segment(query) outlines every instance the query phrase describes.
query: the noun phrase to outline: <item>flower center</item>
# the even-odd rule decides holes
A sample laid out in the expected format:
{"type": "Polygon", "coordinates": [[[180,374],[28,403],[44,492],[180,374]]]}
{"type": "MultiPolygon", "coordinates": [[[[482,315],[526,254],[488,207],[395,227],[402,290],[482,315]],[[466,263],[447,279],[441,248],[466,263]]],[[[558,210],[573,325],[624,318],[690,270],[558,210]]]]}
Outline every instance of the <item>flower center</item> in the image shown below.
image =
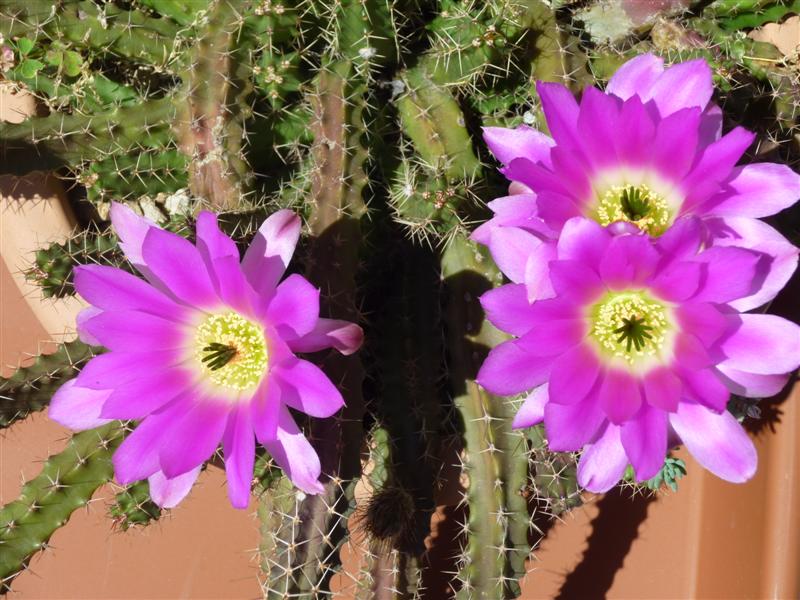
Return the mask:
{"type": "Polygon", "coordinates": [[[195,357],[208,377],[218,385],[237,390],[243,390],[254,387],[259,383],[266,370],[268,362],[268,353],[266,341],[261,327],[234,312],[208,316],[195,331],[195,357]]]}
{"type": "Polygon", "coordinates": [[[667,229],[672,220],[672,214],[665,199],[651,190],[648,186],[641,184],[636,186],[613,186],[601,197],[596,210],[596,219],[601,225],[606,226],[618,221],[623,221],[633,223],[641,230],[653,236],[659,236],[667,229]]]}
{"type": "Polygon", "coordinates": [[[619,358],[631,365],[640,360],[659,355],[665,343],[665,335],[669,328],[667,307],[641,292],[625,292],[610,295],[607,299],[593,307],[592,312],[593,321],[591,333],[604,352],[614,357],[619,358]]]}

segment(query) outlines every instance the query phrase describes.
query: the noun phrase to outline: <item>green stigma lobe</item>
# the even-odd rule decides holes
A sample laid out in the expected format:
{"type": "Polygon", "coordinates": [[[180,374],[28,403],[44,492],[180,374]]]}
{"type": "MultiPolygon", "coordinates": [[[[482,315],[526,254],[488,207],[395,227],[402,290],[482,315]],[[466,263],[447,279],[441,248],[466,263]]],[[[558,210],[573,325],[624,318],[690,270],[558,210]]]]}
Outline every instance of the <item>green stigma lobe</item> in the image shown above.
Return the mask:
{"type": "Polygon", "coordinates": [[[592,326],[591,333],[603,353],[611,357],[622,359],[631,366],[639,360],[660,355],[670,326],[667,307],[639,291],[609,294],[605,300],[595,305],[591,311],[592,326]]]}

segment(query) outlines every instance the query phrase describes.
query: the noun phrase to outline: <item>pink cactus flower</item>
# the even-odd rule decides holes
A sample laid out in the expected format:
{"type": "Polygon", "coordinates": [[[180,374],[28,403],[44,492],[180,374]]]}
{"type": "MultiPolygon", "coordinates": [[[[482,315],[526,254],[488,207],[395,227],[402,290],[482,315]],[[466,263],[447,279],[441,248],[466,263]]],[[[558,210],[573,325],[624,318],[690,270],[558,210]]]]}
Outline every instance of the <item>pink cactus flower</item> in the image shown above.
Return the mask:
{"type": "Polygon", "coordinates": [[[488,246],[498,265],[513,282],[526,284],[530,300],[550,297],[554,293],[545,266],[556,255],[556,240],[567,220],[583,215],[605,226],[624,221],[657,238],[682,216],[693,215],[701,218],[703,243],[708,246],[733,246],[758,251],[768,278],[758,290],[733,302],[735,309],[748,310],[761,305],[783,287],[797,266],[797,249],[769,225],[758,219],[778,212],[800,199],[800,177],[784,164],[761,163],[735,166],[755,136],[739,126],[723,136],[721,110],[710,101],[713,91],[711,70],[702,58],[665,68],[661,58],[644,54],[625,63],[611,79],[605,92],[592,88],[585,89],[579,105],[565,86],[540,82],[537,87],[552,138],[525,125],[514,129],[486,127],[483,134],[491,151],[504,166],[501,170],[511,182],[510,195],[490,202],[494,217],[473,232],[473,239],[488,246]]]}
{"type": "Polygon", "coordinates": [[[738,247],[701,248],[706,226],[699,217],[682,217],[656,240],[628,225],[628,232],[605,228],[592,219],[577,216],[565,222],[548,268],[553,297],[531,302],[525,283],[512,283],[487,292],[480,300],[491,323],[517,337],[492,349],[481,369],[477,381],[492,393],[503,395],[528,393],[513,422],[514,427],[528,427],[543,421],[550,448],[555,451],[583,451],[578,468],[579,484],[594,492],[604,492],[617,483],[630,463],[639,482],[658,473],[670,445],[680,440],[701,465],[725,480],[739,483],[752,477],[758,463],[755,448],[736,419],[725,409],[731,393],[758,398],[777,394],[800,363],[800,327],[782,318],[765,314],[743,314],[735,308],[737,301],[759,292],[764,276],[761,253],[738,247]]]}
{"type": "Polygon", "coordinates": [[[76,267],[74,281],[77,292],[92,305],[78,316],[78,330],[83,340],[111,350],[92,359],[75,378],[62,386],[51,402],[49,417],[75,430],[89,429],[115,419],[140,421],[112,457],[117,480],[123,484],[149,477],[151,496],[162,507],[173,507],[187,495],[204,464],[222,443],[230,500],[234,507],[245,508],[249,500],[257,438],[296,486],[310,495],[321,492],[319,457],[296,424],[289,408],[320,418],[332,416],[343,404],[342,394],[317,366],[295,355],[332,347],[346,355],[359,349],[363,331],[352,323],[320,318],[319,291],[300,275],[292,274],[281,281],[298,241],[301,224],[297,215],[282,209],[265,220],[242,260],[233,241],[219,230],[215,214],[203,211],[197,218],[197,246],[141,217],[117,203],[111,210],[112,221],[128,259],[146,277],[146,281],[116,268],[94,265],[76,267]]]}

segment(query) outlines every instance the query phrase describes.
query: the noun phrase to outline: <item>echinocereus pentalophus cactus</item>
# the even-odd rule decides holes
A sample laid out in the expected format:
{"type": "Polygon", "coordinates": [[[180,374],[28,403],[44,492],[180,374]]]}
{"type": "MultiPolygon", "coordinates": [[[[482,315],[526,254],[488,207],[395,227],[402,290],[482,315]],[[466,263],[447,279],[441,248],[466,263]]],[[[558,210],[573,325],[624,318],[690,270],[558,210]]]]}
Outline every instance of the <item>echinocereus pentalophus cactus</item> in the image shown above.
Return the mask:
{"type": "Polygon", "coordinates": [[[327,598],[335,580],[363,598],[516,598],[542,521],[582,503],[582,489],[605,490],[621,480],[642,490],[673,487],[687,469],[667,448],[683,442],[705,467],[730,480],[746,479],[756,466],[752,446],[736,419],[755,414],[755,397],[724,406],[731,393],[751,397],[776,394],[797,362],[797,328],[775,317],[745,313],[774,297],[794,271],[797,253],[781,217],[760,220],[792,205],[800,193],[794,171],[797,74],[775,47],[750,39],[741,30],[781,18],[791,7],[771,1],[661,3],[644,11],[629,1],[553,2],[541,0],[210,0],[65,0],[58,2],[0,2],[0,66],[6,80],[36,93],[41,110],[24,123],[0,125],[5,172],[55,169],[72,182],[79,223],[73,238],[41,248],[25,272],[47,297],[82,296],[92,304],[77,321],[81,337],[0,382],[3,428],[42,408],[78,433],[0,514],[0,578],[6,588],[67,517],[115,473],[120,484],[108,512],[121,529],[146,525],[182,500],[206,464],[225,465],[231,502],[242,508],[258,497],[262,593],[269,598],[327,598]],[[429,553],[430,517],[436,504],[456,496],[465,514],[449,551],[429,553]],[[342,544],[364,551],[356,566],[338,576],[342,544]]]}

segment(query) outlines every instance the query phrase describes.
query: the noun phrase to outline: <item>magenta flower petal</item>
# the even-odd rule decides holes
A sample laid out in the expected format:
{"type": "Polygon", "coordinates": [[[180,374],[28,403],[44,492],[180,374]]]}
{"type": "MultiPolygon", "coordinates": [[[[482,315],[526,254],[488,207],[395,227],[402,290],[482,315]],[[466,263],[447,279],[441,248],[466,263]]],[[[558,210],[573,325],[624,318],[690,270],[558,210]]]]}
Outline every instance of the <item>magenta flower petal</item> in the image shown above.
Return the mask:
{"type": "Polygon", "coordinates": [[[651,286],[656,295],[660,298],[672,302],[681,302],[689,299],[696,295],[703,281],[707,281],[706,271],[700,263],[687,261],[677,263],[665,269],[652,281],[651,286]]]}
{"type": "Polygon", "coordinates": [[[720,349],[727,358],[720,365],[746,372],[765,375],[786,373],[797,369],[800,364],[800,326],[778,316],[762,314],[743,314],[738,317],[742,322],[731,335],[720,344],[720,349]]]}
{"type": "Polygon", "coordinates": [[[717,412],[724,411],[730,396],[730,392],[715,372],[715,369],[709,369],[689,370],[680,370],[683,387],[684,397],[691,399],[717,412]]]}
{"type": "Polygon", "coordinates": [[[745,217],[725,217],[706,220],[706,225],[714,246],[736,246],[762,253],[765,259],[760,262],[757,268],[763,280],[755,293],[731,302],[731,306],[743,312],[760,306],[773,299],[789,280],[797,267],[798,259],[798,249],[774,229],[762,221],[745,217]]]}
{"type": "Polygon", "coordinates": [[[667,452],[667,412],[658,408],[652,407],[645,403],[635,417],[622,425],[620,432],[620,440],[627,456],[634,470],[636,481],[645,481],[655,476],[664,464],[664,458],[667,452]]]}
{"type": "Polygon", "coordinates": [[[525,285],[519,284],[509,284],[488,291],[480,297],[480,301],[488,319],[498,328],[518,336],[524,335],[533,327],[536,321],[532,316],[530,310],[531,306],[525,285]]]}
{"type": "Polygon", "coordinates": [[[617,154],[621,163],[626,165],[639,167],[646,166],[650,159],[645,150],[652,147],[656,131],[656,122],[639,97],[634,96],[623,103],[620,113],[618,135],[614,138],[617,154]]]}
{"type": "Polygon", "coordinates": [[[600,386],[599,395],[600,405],[611,422],[617,424],[623,423],[633,417],[639,410],[642,403],[641,391],[637,380],[629,373],[620,369],[609,369],[605,374],[600,386]]]}
{"type": "Polygon", "coordinates": [[[243,509],[248,507],[250,496],[250,490],[254,472],[255,450],[255,439],[249,409],[245,406],[240,406],[230,412],[223,437],[223,448],[229,498],[233,507],[243,509]]]}
{"type": "Polygon", "coordinates": [[[593,443],[586,445],[578,465],[578,483],[589,491],[597,493],[604,493],[613,487],[622,476],[628,464],[628,460],[620,440],[620,427],[612,423],[608,423],[602,435],[593,443]]]}
{"type": "Polygon", "coordinates": [[[593,267],[597,267],[608,249],[612,236],[609,231],[593,221],[583,218],[573,218],[566,223],[563,230],[565,234],[559,238],[557,248],[558,255],[560,259],[579,261],[593,267]]]}
{"type": "Polygon", "coordinates": [[[756,279],[759,274],[758,270],[762,260],[762,256],[755,252],[741,248],[731,247],[711,247],[696,258],[698,262],[704,263],[705,267],[704,281],[696,295],[691,299],[696,302],[705,302],[728,303],[740,298],[748,296],[754,291],[756,279]],[[735,272],[735,277],[729,276],[735,272]]]}
{"type": "Polygon", "coordinates": [[[599,265],[598,271],[602,280],[607,287],[612,290],[623,289],[633,284],[640,285],[654,272],[659,261],[660,257],[650,241],[643,236],[635,235],[626,235],[613,238],[599,265]]]}
{"type": "Polygon", "coordinates": [[[736,326],[727,315],[721,312],[717,305],[710,303],[691,302],[684,304],[677,309],[676,315],[683,330],[692,331],[694,336],[708,349],[728,332],[736,326]]]}
{"type": "Polygon", "coordinates": [[[121,270],[110,267],[97,265],[78,265],[73,270],[75,290],[88,302],[98,308],[105,310],[137,310],[172,320],[184,322],[191,319],[192,309],[178,304],[143,280],[121,270]]]}
{"type": "Polygon", "coordinates": [[[557,257],[557,249],[555,244],[551,242],[544,242],[534,251],[529,255],[525,268],[524,281],[527,292],[528,300],[531,301],[549,298],[553,296],[553,290],[551,281],[549,275],[549,262],[557,257]]]}
{"type": "Polygon", "coordinates": [[[102,409],[101,414],[104,418],[125,420],[134,419],[141,419],[163,406],[173,399],[181,395],[196,383],[196,375],[188,369],[182,368],[176,368],[157,371],[145,374],[125,383],[119,383],[108,397],[102,409]]]}
{"type": "Polygon", "coordinates": [[[85,321],[80,324],[81,331],[88,334],[96,341],[97,345],[102,345],[111,350],[125,351],[138,345],[143,345],[154,350],[166,350],[184,347],[190,343],[185,327],[174,322],[154,315],[138,311],[125,311],[102,312],[85,321]]]}
{"type": "Polygon", "coordinates": [[[701,116],[701,111],[695,108],[684,108],[666,117],[658,123],[652,146],[652,164],[658,168],[660,172],[666,174],[673,180],[680,180],[686,176],[693,164],[698,147],[701,116]]]}
{"type": "Polygon", "coordinates": [[[515,158],[524,157],[535,162],[550,163],[550,149],[554,144],[554,140],[534,129],[524,125],[512,130],[498,127],[483,127],[483,134],[484,141],[497,159],[504,164],[508,164],[515,158]]]}
{"type": "Polygon", "coordinates": [[[663,59],[652,54],[644,54],[635,57],[622,65],[609,80],[606,91],[624,100],[634,95],[638,95],[649,98],[651,94],[652,87],[664,72],[663,59]]]}
{"type": "Polygon", "coordinates": [[[259,442],[264,444],[268,441],[276,439],[281,405],[281,398],[282,390],[277,381],[269,378],[264,380],[254,394],[251,404],[251,420],[256,437],[259,442]]]}
{"type": "Polygon", "coordinates": [[[234,242],[219,229],[216,214],[204,211],[198,215],[197,224],[197,248],[211,277],[217,294],[225,303],[242,313],[248,314],[252,313],[256,299],[255,294],[245,277],[240,267],[238,250],[234,242]]]}
{"type": "Polygon", "coordinates": [[[235,257],[238,261],[239,253],[235,243],[219,229],[217,217],[215,214],[208,211],[201,211],[197,217],[196,225],[197,247],[198,250],[205,260],[207,268],[211,270],[214,260],[223,257],[235,257]]]}
{"type": "Polygon", "coordinates": [[[550,278],[556,293],[576,302],[582,303],[594,300],[601,296],[605,288],[596,270],[590,268],[583,263],[576,261],[557,260],[550,263],[550,278]]]}
{"type": "Polygon", "coordinates": [[[121,384],[137,379],[143,373],[150,373],[163,370],[179,363],[183,359],[178,351],[171,350],[162,350],[149,352],[114,352],[93,357],[84,367],[77,378],[78,386],[99,390],[113,389],[121,384]]]}
{"type": "Polygon", "coordinates": [[[281,401],[291,407],[313,416],[322,418],[332,416],[345,404],[341,394],[322,371],[318,367],[307,361],[296,359],[290,359],[275,366],[270,375],[278,379],[281,389],[281,401]]]}
{"type": "Polygon", "coordinates": [[[587,154],[594,170],[601,170],[618,163],[619,158],[614,145],[618,135],[616,130],[619,125],[620,101],[612,95],[605,94],[596,88],[589,87],[584,90],[578,120],[578,129],[584,133],[583,143],[586,147],[587,154]]]}
{"type": "Polygon", "coordinates": [[[676,410],[683,391],[683,386],[680,378],[670,369],[663,367],[656,367],[647,373],[643,379],[643,390],[646,402],[651,406],[665,411],[672,412],[676,410]]]}
{"type": "Polygon", "coordinates": [[[89,306],[81,310],[76,317],[76,329],[80,340],[89,345],[102,345],[101,341],[94,336],[86,327],[86,323],[94,317],[103,313],[102,310],[93,306],[89,306]]]}
{"type": "Polygon", "coordinates": [[[188,305],[211,309],[219,306],[220,300],[214,288],[211,277],[198,249],[185,239],[175,234],[156,228],[151,228],[146,234],[142,247],[142,253],[148,267],[158,279],[164,283],[171,293],[188,305]]]}
{"type": "Polygon", "coordinates": [[[698,217],[687,216],[679,219],[656,241],[656,245],[662,254],[662,263],[671,264],[680,261],[690,260],[696,256],[698,249],[703,242],[703,225],[698,217]]]}
{"type": "Polygon", "coordinates": [[[764,217],[774,214],[791,206],[800,198],[800,176],[786,165],[769,163],[758,163],[732,169],[732,178],[727,182],[723,192],[709,201],[709,208],[715,215],[741,217],[764,217]]]}
{"type": "Polygon", "coordinates": [[[329,348],[334,348],[344,355],[350,355],[359,349],[363,341],[363,331],[361,327],[346,321],[331,319],[319,318],[313,330],[301,337],[288,342],[292,352],[302,352],[306,353],[315,352],[329,348]]]}
{"type": "Polygon", "coordinates": [[[558,357],[553,363],[549,379],[549,398],[551,402],[558,404],[571,404],[580,403],[589,393],[595,385],[601,372],[600,363],[594,351],[585,344],[579,344],[558,357]]]}
{"type": "Polygon", "coordinates": [[[306,493],[315,494],[323,493],[324,489],[319,480],[321,469],[319,458],[316,452],[299,429],[288,410],[283,406],[280,413],[276,440],[262,442],[276,462],[287,474],[295,485],[306,493]]]}
{"type": "Polygon", "coordinates": [[[72,379],[63,384],[52,397],[48,410],[49,418],[73,430],[80,431],[95,428],[110,422],[110,419],[100,417],[103,404],[112,390],[99,390],[77,387],[77,379],[72,379]]]}
{"type": "Polygon", "coordinates": [[[583,400],[583,402],[567,405],[552,403],[547,403],[544,409],[544,417],[549,449],[553,451],[577,451],[587,444],[592,442],[603,424],[607,421],[599,402],[598,386],[583,400]]]}
{"type": "Polygon", "coordinates": [[[245,253],[242,263],[242,268],[248,280],[257,293],[269,296],[283,275],[292,257],[300,235],[301,223],[297,215],[287,210],[281,210],[269,216],[261,226],[255,238],[245,253]]]}
{"type": "Polygon", "coordinates": [[[579,107],[574,97],[567,87],[557,83],[550,83],[537,81],[536,88],[541,100],[548,126],[554,139],[561,143],[562,139],[569,146],[576,146],[575,141],[579,135],[577,128],[577,124],[579,113],[579,107]]]}
{"type": "Polygon", "coordinates": [[[552,357],[532,357],[516,339],[503,343],[491,350],[487,358],[484,362],[476,378],[477,382],[492,393],[504,395],[511,395],[521,393],[539,386],[547,380],[552,362],[552,357]]]}
{"type": "Polygon", "coordinates": [[[279,284],[266,310],[265,316],[272,326],[276,328],[281,337],[287,341],[303,337],[314,329],[317,323],[319,315],[319,290],[310,284],[306,279],[299,275],[293,274],[279,284]]]}
{"type": "Polygon", "coordinates": [[[201,465],[187,472],[170,479],[167,478],[162,471],[158,471],[149,476],[148,480],[149,484],[149,490],[151,499],[160,507],[166,509],[170,509],[176,506],[189,494],[201,471],[201,465]]]}
{"type": "Polygon", "coordinates": [[[722,379],[726,384],[732,393],[745,397],[760,398],[767,398],[777,394],[786,386],[791,374],[766,375],[749,373],[728,367],[724,365],[718,365],[717,369],[722,379]]]}
{"type": "Polygon", "coordinates": [[[687,214],[690,210],[698,207],[713,195],[720,185],[730,174],[734,166],[754,140],[754,134],[740,127],[739,126],[704,149],[698,161],[681,185],[685,198],[681,214],[687,214]]]}
{"type": "Polygon", "coordinates": [[[125,205],[117,202],[112,202],[110,213],[111,221],[115,231],[120,239],[120,246],[130,262],[138,269],[146,266],[142,253],[142,246],[146,235],[150,228],[157,227],[155,223],[148,218],[137,215],[132,209],[125,205]]]}
{"type": "Polygon", "coordinates": [[[694,458],[705,468],[724,480],[739,483],[750,479],[755,472],[757,464],[757,454],[754,446],[742,427],[729,412],[718,414],[698,404],[681,401],[677,412],[670,415],[670,422],[673,428],[694,458]]]}
{"type": "Polygon", "coordinates": [[[532,234],[515,227],[498,227],[492,231],[492,256],[500,268],[509,278],[513,283],[525,283],[525,270],[528,258],[542,243],[540,239],[532,234]]]}
{"type": "Polygon", "coordinates": [[[112,458],[116,480],[123,485],[146,478],[161,470],[159,464],[159,451],[161,439],[165,434],[169,434],[169,427],[170,419],[180,414],[184,404],[180,402],[173,402],[142,421],[125,439],[115,452],[112,458]]]}
{"type": "Polygon", "coordinates": [[[524,397],[523,401],[514,418],[511,427],[516,429],[521,428],[530,427],[540,423],[544,418],[544,408],[548,400],[548,387],[546,384],[536,388],[524,397]]]}
{"type": "Polygon", "coordinates": [[[182,415],[171,422],[169,428],[160,439],[159,462],[161,469],[168,478],[173,478],[190,470],[203,463],[214,453],[222,438],[230,411],[227,403],[202,395],[196,399],[185,401],[186,407],[182,415]]]}
{"type": "Polygon", "coordinates": [[[687,107],[696,107],[703,110],[710,100],[713,93],[712,71],[704,59],[696,59],[674,65],[664,71],[651,86],[648,96],[654,100],[659,109],[661,115],[665,116],[687,107]]]}

